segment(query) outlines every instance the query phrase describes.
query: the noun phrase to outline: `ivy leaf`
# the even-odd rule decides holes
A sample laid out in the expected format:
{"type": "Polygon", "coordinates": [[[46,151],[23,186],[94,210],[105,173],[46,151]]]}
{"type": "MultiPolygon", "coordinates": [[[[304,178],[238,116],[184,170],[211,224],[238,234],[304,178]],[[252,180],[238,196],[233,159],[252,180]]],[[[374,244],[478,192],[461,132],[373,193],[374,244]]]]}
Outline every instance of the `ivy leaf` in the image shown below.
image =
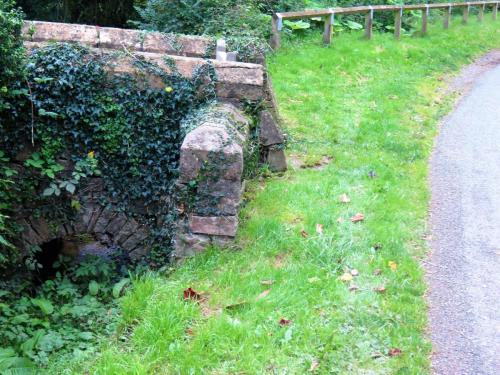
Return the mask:
{"type": "Polygon", "coordinates": [[[31,303],[35,306],[39,307],[42,312],[46,315],[49,315],[53,313],[54,309],[54,308],[52,304],[49,300],[41,298],[31,298],[31,303]]]}
{"type": "Polygon", "coordinates": [[[42,116],[46,117],[57,118],[58,116],[58,114],[54,112],[43,110],[45,109],[39,109],[39,115],[42,116]]]}

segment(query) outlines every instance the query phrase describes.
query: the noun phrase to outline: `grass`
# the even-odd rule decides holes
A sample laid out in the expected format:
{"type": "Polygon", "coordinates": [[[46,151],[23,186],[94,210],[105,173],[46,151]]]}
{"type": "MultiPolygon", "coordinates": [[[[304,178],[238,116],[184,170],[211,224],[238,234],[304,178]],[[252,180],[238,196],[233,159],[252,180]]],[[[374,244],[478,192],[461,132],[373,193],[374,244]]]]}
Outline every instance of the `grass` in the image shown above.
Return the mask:
{"type": "Polygon", "coordinates": [[[251,199],[241,214],[242,223],[238,238],[239,251],[212,249],[186,262],[167,277],[152,274],[135,281],[133,290],[122,300],[122,329],[116,338],[103,345],[101,354],[90,363],[58,364],[69,372],[89,372],[101,374],[302,374],[309,371],[324,374],[425,374],[429,368],[430,345],[425,336],[426,321],[425,286],[419,260],[425,255],[426,213],[429,196],[427,185],[427,163],[439,120],[450,108],[454,98],[445,98],[442,89],[446,77],[488,49],[500,47],[500,24],[487,20],[479,28],[475,21],[464,27],[455,22],[448,31],[434,26],[426,38],[406,37],[398,43],[389,35],[376,35],[373,41],[362,40],[360,33],[341,35],[330,48],[321,47],[319,34],[301,41],[287,43],[268,63],[290,144],[288,153],[295,163],[322,167],[292,169],[285,174],[251,182],[247,195],[251,199]],[[188,287],[205,292],[206,300],[200,304],[182,301],[182,291],[188,287]],[[341,281],[340,277],[354,269],[360,273],[350,281],[341,281]],[[358,212],[365,215],[364,222],[352,223],[349,219],[358,212]],[[340,194],[348,194],[351,203],[339,203],[340,194]],[[401,355],[389,356],[389,351],[396,348],[401,350],[401,355]],[[286,326],[278,324],[281,318],[291,320],[286,326]],[[316,232],[317,223],[324,225],[322,234],[316,232]],[[320,165],[325,156],[333,158],[325,165],[320,165]],[[262,285],[263,280],[273,280],[272,285],[262,285]],[[386,292],[376,292],[377,287],[384,287],[386,292]]]}

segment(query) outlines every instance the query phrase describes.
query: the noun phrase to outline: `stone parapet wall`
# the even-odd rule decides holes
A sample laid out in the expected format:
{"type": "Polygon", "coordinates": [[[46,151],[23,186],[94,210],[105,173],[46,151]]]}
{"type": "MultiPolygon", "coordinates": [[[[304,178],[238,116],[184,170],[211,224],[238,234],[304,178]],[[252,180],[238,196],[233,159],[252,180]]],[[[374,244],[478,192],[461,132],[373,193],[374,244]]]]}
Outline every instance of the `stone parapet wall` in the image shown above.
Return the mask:
{"type": "MultiPolygon", "coordinates": [[[[231,101],[248,100],[257,101],[262,100],[265,96],[265,79],[264,66],[257,64],[212,60],[178,56],[168,56],[158,53],[140,52],[128,53],[124,51],[93,48],[90,50],[97,55],[105,55],[108,59],[111,73],[136,75],[139,77],[144,77],[144,73],[138,71],[135,63],[139,59],[143,59],[155,63],[163,70],[168,73],[172,72],[172,66],[168,63],[173,63],[177,71],[185,77],[191,77],[195,69],[205,65],[210,64],[214,67],[217,77],[216,86],[216,90],[218,98],[223,101],[227,100],[231,101]]],[[[149,84],[154,87],[163,88],[164,84],[159,78],[149,74],[147,78],[149,84]]],[[[45,46],[49,42],[25,42],[25,47],[29,50],[45,46]]]]}
{"type": "Polygon", "coordinates": [[[174,55],[207,58],[215,58],[216,52],[214,39],[196,36],[167,34],[156,32],[149,32],[141,30],[135,30],[62,23],[35,21],[25,21],[22,32],[25,40],[31,42],[77,42],[92,48],[125,49],[132,51],[159,53],[174,55]]]}

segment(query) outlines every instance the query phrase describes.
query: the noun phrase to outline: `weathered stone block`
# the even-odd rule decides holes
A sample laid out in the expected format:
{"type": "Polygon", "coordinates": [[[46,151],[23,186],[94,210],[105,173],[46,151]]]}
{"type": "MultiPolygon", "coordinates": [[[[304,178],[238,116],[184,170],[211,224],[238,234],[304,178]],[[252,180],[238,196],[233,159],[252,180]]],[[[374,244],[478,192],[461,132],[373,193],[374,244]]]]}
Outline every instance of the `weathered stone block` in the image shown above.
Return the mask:
{"type": "Polygon", "coordinates": [[[180,182],[187,183],[197,178],[204,170],[210,173],[209,169],[217,170],[218,177],[225,180],[235,181],[240,179],[243,169],[243,150],[242,146],[235,142],[234,135],[227,129],[223,126],[219,126],[216,124],[205,124],[188,133],[181,147],[180,166],[180,182]]]}
{"type": "Polygon", "coordinates": [[[242,189],[242,185],[240,181],[216,180],[218,181],[203,181],[198,184],[196,194],[194,201],[193,213],[200,215],[214,215],[227,216],[236,215],[238,211],[241,199],[242,189]]]}
{"type": "Polygon", "coordinates": [[[233,237],[236,235],[238,224],[238,220],[236,216],[229,216],[207,217],[195,216],[193,215],[189,217],[189,228],[193,233],[202,234],[214,235],[219,236],[226,236],[233,237]]]}
{"type": "Polygon", "coordinates": [[[285,153],[283,149],[277,148],[272,148],[268,150],[267,158],[267,162],[271,171],[278,172],[282,172],[287,170],[287,166],[285,153]]]}
{"type": "Polygon", "coordinates": [[[48,42],[52,41],[59,42],[78,42],[87,46],[96,47],[99,42],[99,35],[96,27],[94,26],[61,23],[34,21],[24,22],[22,33],[25,39],[34,42],[48,42]]]}
{"type": "Polygon", "coordinates": [[[206,249],[206,247],[210,245],[211,241],[209,235],[186,233],[178,233],[174,239],[174,247],[173,258],[181,258],[194,255],[206,249]]]}
{"type": "Polygon", "coordinates": [[[136,51],[141,51],[142,49],[143,40],[145,33],[137,30],[130,30],[126,29],[112,28],[105,27],[103,28],[99,28],[99,48],[119,49],[118,50],[126,48],[126,49],[136,51]]]}
{"type": "Polygon", "coordinates": [[[156,32],[144,34],[144,39],[142,47],[143,51],[157,53],[194,57],[206,57],[206,53],[210,46],[213,42],[209,39],[204,37],[170,34],[164,34],[156,32]]]}
{"type": "Polygon", "coordinates": [[[265,110],[260,112],[259,117],[260,123],[260,127],[259,140],[261,145],[266,147],[271,145],[280,144],[284,143],[284,138],[282,133],[277,123],[272,115],[269,111],[265,110]]]}

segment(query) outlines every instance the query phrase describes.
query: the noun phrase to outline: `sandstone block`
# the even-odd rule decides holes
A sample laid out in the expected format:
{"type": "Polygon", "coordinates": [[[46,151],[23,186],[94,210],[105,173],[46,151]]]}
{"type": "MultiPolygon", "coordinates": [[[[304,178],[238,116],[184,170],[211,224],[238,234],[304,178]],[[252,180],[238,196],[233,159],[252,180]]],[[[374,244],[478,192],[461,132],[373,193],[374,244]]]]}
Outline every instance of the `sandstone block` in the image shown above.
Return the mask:
{"type": "Polygon", "coordinates": [[[94,26],[61,23],[34,21],[28,21],[24,23],[22,33],[25,39],[34,42],[48,42],[52,41],[59,42],[77,42],[88,46],[95,47],[99,44],[99,35],[96,27],[94,26]]]}
{"type": "Polygon", "coordinates": [[[186,233],[178,233],[174,239],[174,249],[173,258],[182,258],[188,256],[192,256],[206,249],[206,247],[210,245],[211,241],[209,235],[186,233]]]}
{"type": "Polygon", "coordinates": [[[236,235],[238,224],[238,220],[236,216],[228,216],[208,217],[204,217],[192,215],[189,219],[189,228],[193,233],[202,234],[214,235],[219,236],[226,236],[233,237],[236,235]]]}
{"type": "Polygon", "coordinates": [[[260,123],[260,127],[259,140],[261,145],[266,147],[271,145],[280,144],[284,143],[284,138],[280,129],[279,128],[277,123],[272,115],[269,111],[265,110],[260,112],[259,117],[260,123]]]}
{"type": "Polygon", "coordinates": [[[267,157],[267,162],[269,166],[270,169],[275,172],[282,172],[287,170],[287,166],[285,153],[283,149],[275,149],[271,148],[268,152],[267,157]]]}
{"type": "Polygon", "coordinates": [[[218,173],[218,178],[231,181],[240,180],[243,169],[243,147],[234,141],[234,136],[223,126],[219,126],[216,124],[205,124],[191,131],[185,138],[181,147],[180,166],[180,182],[187,183],[196,179],[202,173],[209,174],[218,173]]]}
{"type": "Polygon", "coordinates": [[[115,28],[103,27],[105,28],[99,28],[99,47],[102,48],[118,49],[118,50],[126,48],[126,49],[134,51],[138,51],[142,50],[143,39],[145,34],[145,32],[134,30],[115,28]]]}

